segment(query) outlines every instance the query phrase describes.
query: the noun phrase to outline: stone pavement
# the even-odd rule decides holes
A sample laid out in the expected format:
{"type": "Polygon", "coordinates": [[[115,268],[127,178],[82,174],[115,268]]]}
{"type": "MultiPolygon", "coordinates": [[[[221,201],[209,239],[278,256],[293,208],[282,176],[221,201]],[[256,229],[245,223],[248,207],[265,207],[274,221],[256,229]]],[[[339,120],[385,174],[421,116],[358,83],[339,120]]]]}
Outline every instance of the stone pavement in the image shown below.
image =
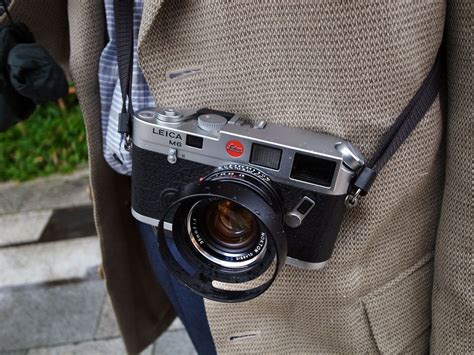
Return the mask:
{"type": "MultiPolygon", "coordinates": [[[[99,242],[95,233],[91,203],[87,190],[88,176],[86,169],[67,176],[56,176],[22,184],[8,183],[0,184],[0,354],[31,355],[60,354],[124,354],[125,350],[117,326],[110,301],[106,293],[104,281],[100,279],[97,271],[100,264],[99,242]]],[[[148,355],[159,354],[195,354],[195,350],[180,321],[176,320],[168,330],[142,354],[148,355]]]]}

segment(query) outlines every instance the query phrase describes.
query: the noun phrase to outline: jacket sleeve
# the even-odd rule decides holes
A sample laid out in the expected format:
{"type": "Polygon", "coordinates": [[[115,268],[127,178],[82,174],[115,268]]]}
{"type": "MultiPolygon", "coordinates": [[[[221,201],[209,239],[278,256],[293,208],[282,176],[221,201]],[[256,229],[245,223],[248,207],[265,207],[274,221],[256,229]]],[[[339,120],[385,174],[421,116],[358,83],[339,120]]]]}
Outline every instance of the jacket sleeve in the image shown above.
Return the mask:
{"type": "Polygon", "coordinates": [[[474,303],[472,290],[473,284],[473,272],[472,263],[473,259],[472,194],[472,120],[474,109],[472,94],[473,88],[472,33],[472,0],[448,1],[448,8],[445,37],[446,43],[448,100],[446,105],[447,121],[446,167],[445,186],[435,254],[435,268],[432,301],[432,323],[431,352],[436,353],[474,353],[473,338],[473,325],[474,303]]]}

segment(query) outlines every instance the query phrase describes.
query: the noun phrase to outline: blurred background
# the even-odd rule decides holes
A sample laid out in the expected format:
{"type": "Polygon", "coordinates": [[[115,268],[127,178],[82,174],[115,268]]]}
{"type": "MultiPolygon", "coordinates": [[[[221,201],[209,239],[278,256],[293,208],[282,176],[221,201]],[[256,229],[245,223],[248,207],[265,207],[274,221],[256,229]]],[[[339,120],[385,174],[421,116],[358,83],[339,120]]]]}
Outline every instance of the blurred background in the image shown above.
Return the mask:
{"type": "MultiPolygon", "coordinates": [[[[0,354],[120,354],[125,352],[102,276],[99,243],[95,230],[88,181],[86,134],[74,87],[70,87],[68,96],[46,105],[39,106],[31,117],[0,134],[0,354]]],[[[176,320],[168,330],[142,354],[195,354],[194,349],[180,321],[176,320]]]]}

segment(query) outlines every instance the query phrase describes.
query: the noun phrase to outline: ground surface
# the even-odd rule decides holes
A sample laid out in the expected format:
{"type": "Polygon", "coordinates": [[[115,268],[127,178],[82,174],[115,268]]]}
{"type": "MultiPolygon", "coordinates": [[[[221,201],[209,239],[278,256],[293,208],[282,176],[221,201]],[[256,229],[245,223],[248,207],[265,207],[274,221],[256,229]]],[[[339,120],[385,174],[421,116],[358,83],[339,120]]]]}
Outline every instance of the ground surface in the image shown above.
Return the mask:
{"type": "MultiPolygon", "coordinates": [[[[22,184],[14,183],[0,184],[0,354],[30,355],[45,354],[123,354],[125,351],[103,280],[99,276],[97,271],[101,261],[98,243],[93,222],[91,202],[87,192],[88,176],[86,171],[80,171],[68,176],[55,176],[22,184]]],[[[181,323],[177,319],[164,334],[142,354],[195,354],[194,348],[181,323]]]]}

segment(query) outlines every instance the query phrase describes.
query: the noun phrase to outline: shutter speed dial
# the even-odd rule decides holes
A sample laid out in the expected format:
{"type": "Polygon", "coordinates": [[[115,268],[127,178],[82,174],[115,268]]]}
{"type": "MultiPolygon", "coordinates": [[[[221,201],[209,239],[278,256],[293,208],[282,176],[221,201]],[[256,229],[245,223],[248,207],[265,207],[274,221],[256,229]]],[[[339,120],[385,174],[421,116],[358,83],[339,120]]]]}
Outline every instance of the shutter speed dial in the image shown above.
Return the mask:
{"type": "Polygon", "coordinates": [[[215,114],[203,114],[198,117],[198,127],[208,132],[217,132],[221,129],[227,124],[227,120],[225,117],[215,114]]]}

